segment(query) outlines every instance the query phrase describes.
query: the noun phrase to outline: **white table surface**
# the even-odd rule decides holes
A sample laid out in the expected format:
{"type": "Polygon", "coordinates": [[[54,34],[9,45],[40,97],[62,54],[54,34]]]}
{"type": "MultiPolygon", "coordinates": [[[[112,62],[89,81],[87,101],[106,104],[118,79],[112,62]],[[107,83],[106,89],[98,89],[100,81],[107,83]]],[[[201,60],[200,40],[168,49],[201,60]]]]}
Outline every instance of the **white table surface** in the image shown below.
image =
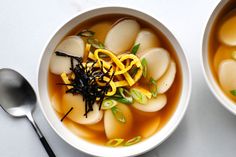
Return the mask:
{"type": "MultiPolygon", "coordinates": [[[[117,0],[34,0],[0,0],[0,68],[9,67],[18,71],[26,77],[35,89],[36,85],[36,80],[37,66],[39,62],[39,57],[43,47],[48,39],[58,26],[62,24],[68,18],[86,8],[101,5],[112,5],[127,6],[141,10],[152,15],[169,28],[177,38],[184,49],[189,61],[191,68],[193,77],[193,88],[191,98],[187,112],[183,120],[173,134],[162,144],[151,152],[142,155],[142,157],[171,157],[175,156],[180,157],[222,157],[235,157],[236,153],[236,117],[220,105],[208,88],[204,79],[200,63],[201,41],[206,23],[211,13],[220,0],[117,0]]],[[[9,116],[0,109],[0,157],[47,157],[45,151],[29,123],[24,119],[15,119],[9,116]]],[[[62,140],[52,129],[47,122],[38,105],[34,116],[43,133],[58,157],[88,157],[88,156],[72,147],[62,140]]]]}

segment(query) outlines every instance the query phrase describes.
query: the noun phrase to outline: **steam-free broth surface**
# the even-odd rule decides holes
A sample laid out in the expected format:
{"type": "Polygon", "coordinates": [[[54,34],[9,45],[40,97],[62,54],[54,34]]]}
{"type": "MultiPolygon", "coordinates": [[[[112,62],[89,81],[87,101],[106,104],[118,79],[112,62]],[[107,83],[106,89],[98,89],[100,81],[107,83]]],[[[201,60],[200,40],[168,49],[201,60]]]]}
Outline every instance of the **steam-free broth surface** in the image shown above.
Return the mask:
{"type": "MultiPolygon", "coordinates": [[[[165,126],[173,114],[178,104],[179,99],[181,95],[182,85],[182,79],[180,65],[175,51],[170,43],[163,34],[152,26],[142,20],[124,15],[110,15],[108,16],[103,16],[94,18],[85,22],[81,24],[77,27],[72,30],[66,37],[71,35],[75,35],[85,29],[91,30],[95,33],[94,37],[103,43],[109,30],[113,27],[115,22],[120,19],[129,17],[129,18],[137,20],[141,28],[147,28],[153,31],[160,41],[160,46],[168,51],[172,60],[176,63],[176,74],[172,85],[169,90],[165,93],[167,97],[167,104],[160,110],[156,112],[144,112],[139,110],[135,108],[130,105],[125,105],[129,107],[131,112],[133,116],[133,123],[131,131],[125,135],[124,140],[126,141],[135,137],[141,136],[143,140],[151,136],[165,126]]],[[[109,141],[104,130],[104,115],[102,120],[96,124],[88,125],[79,124],[74,122],[67,117],[62,122],[65,126],[79,137],[89,141],[96,144],[105,145],[109,141]]],[[[65,114],[58,113],[62,110],[62,98],[66,91],[66,86],[58,85],[63,83],[61,76],[54,74],[49,70],[48,79],[48,88],[50,97],[55,110],[57,112],[59,121],[65,114]],[[55,93],[57,95],[55,98],[55,93]]],[[[145,84],[146,87],[148,87],[147,83],[142,80],[138,84],[145,84]]]]}

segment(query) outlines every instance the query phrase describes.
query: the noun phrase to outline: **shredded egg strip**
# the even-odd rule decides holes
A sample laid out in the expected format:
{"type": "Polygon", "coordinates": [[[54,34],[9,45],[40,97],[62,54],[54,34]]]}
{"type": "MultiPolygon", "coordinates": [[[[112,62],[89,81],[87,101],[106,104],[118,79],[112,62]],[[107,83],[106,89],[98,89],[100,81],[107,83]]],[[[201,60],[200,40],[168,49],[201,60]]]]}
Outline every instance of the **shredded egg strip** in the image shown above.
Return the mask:
{"type": "MultiPolygon", "coordinates": [[[[98,62],[94,65],[97,67],[103,68],[104,72],[107,72],[108,70],[111,66],[115,66],[115,67],[111,69],[109,75],[112,75],[114,71],[114,76],[118,76],[117,77],[119,81],[110,80],[112,81],[110,81],[111,91],[110,91],[105,95],[110,96],[111,96],[115,94],[116,92],[116,88],[121,87],[127,86],[131,86],[133,85],[141,78],[143,69],[140,59],[135,55],[131,54],[122,54],[118,56],[114,55],[111,51],[104,49],[96,49],[94,52],[94,53],[89,52],[88,54],[88,58],[98,62]],[[130,69],[134,66],[136,66],[138,69],[134,77],[131,77],[129,73],[128,73],[130,69]],[[110,61],[107,61],[100,57],[101,54],[103,54],[107,55],[110,59],[110,61]],[[120,77],[120,75],[123,75],[125,79],[122,80],[123,77],[120,77]]],[[[88,64],[88,67],[92,65],[88,64]]],[[[89,48],[87,47],[88,48],[87,51],[89,51],[89,48]]],[[[107,80],[108,82],[108,77],[107,80]]]]}

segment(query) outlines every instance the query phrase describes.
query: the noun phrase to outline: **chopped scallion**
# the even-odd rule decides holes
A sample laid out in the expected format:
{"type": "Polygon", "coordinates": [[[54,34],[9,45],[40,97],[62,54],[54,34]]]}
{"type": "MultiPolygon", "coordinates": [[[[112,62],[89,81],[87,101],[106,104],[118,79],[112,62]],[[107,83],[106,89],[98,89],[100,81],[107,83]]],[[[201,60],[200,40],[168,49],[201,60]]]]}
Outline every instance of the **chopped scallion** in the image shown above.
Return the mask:
{"type": "Polygon", "coordinates": [[[133,102],[133,98],[128,90],[127,90],[123,88],[118,88],[120,95],[127,100],[127,101],[132,103],[133,102]]]}
{"type": "Polygon", "coordinates": [[[124,145],[125,146],[130,146],[135,144],[141,141],[141,136],[137,136],[127,141],[124,145]]]}
{"type": "Polygon", "coordinates": [[[119,146],[124,140],[125,139],[116,138],[118,139],[112,139],[108,141],[106,145],[108,146],[115,147],[119,146]]]}
{"type": "Polygon", "coordinates": [[[132,104],[133,102],[133,98],[132,97],[127,99],[127,98],[122,97],[112,96],[113,97],[109,97],[109,98],[121,103],[126,104],[132,104]]]}
{"type": "Polygon", "coordinates": [[[110,109],[118,104],[117,103],[116,101],[109,98],[104,100],[103,100],[101,108],[104,110],[110,109]]]}
{"type": "Polygon", "coordinates": [[[135,55],[136,55],[137,52],[139,48],[140,44],[137,44],[132,48],[131,53],[135,55]]]}
{"type": "Polygon", "coordinates": [[[133,98],[128,90],[127,90],[123,88],[118,88],[117,93],[114,95],[109,97],[109,99],[111,99],[124,104],[132,104],[133,102],[133,98]]]}
{"type": "Polygon", "coordinates": [[[95,32],[88,30],[83,30],[76,35],[80,36],[85,37],[90,37],[94,36],[95,32]]]}
{"type": "Polygon", "coordinates": [[[116,107],[118,106],[115,106],[111,108],[111,110],[114,116],[118,121],[122,123],[126,123],[126,119],[124,115],[120,109],[118,108],[116,107]]]}
{"type": "Polygon", "coordinates": [[[156,97],[158,93],[157,85],[156,80],[154,80],[151,76],[149,84],[150,90],[151,92],[153,97],[156,97]]]}
{"type": "Polygon", "coordinates": [[[140,69],[137,67],[133,67],[131,68],[129,74],[130,72],[131,77],[134,77],[138,71],[140,69]]]}
{"type": "Polygon", "coordinates": [[[236,96],[236,90],[231,90],[230,93],[234,96],[236,96]]]}
{"type": "Polygon", "coordinates": [[[124,90],[126,89],[122,88],[118,88],[118,90],[122,97],[126,97],[124,94],[124,90]]]}
{"type": "Polygon", "coordinates": [[[146,77],[147,77],[148,66],[147,63],[148,65],[146,58],[143,58],[141,61],[141,63],[143,67],[143,76],[146,77]]]}
{"type": "Polygon", "coordinates": [[[131,94],[131,95],[134,99],[135,100],[141,104],[146,104],[148,100],[147,98],[142,92],[135,88],[133,88],[130,90],[131,94]]]}
{"type": "Polygon", "coordinates": [[[105,47],[103,43],[102,43],[97,39],[91,37],[87,39],[87,42],[92,45],[92,47],[99,49],[98,48],[104,49],[105,47]]]}

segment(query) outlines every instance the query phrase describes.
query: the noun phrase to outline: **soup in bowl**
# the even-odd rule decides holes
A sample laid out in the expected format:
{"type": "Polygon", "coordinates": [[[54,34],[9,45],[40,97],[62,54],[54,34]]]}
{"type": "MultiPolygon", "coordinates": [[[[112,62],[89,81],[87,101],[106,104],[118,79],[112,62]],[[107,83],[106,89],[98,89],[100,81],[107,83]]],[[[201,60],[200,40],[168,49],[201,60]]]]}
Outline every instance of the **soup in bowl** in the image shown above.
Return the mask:
{"type": "Polygon", "coordinates": [[[209,85],[212,91],[221,103],[229,110],[236,115],[236,72],[235,74],[236,66],[236,27],[235,29],[236,23],[236,2],[228,0],[220,2],[216,9],[215,9],[208,22],[207,27],[205,31],[203,43],[203,54],[202,52],[203,66],[205,71],[205,75],[209,85]]]}
{"type": "Polygon", "coordinates": [[[97,156],[134,156],[145,152],[153,148],[158,145],[163,141],[172,133],[179,123],[183,116],[187,107],[191,86],[190,71],[182,49],[172,34],[159,22],[148,15],[133,9],[117,7],[107,7],[87,11],[73,18],[59,29],[50,40],[43,53],[40,64],[38,78],[38,90],[41,107],[49,123],[58,134],[63,139],[76,148],[86,153],[97,156]]]}

